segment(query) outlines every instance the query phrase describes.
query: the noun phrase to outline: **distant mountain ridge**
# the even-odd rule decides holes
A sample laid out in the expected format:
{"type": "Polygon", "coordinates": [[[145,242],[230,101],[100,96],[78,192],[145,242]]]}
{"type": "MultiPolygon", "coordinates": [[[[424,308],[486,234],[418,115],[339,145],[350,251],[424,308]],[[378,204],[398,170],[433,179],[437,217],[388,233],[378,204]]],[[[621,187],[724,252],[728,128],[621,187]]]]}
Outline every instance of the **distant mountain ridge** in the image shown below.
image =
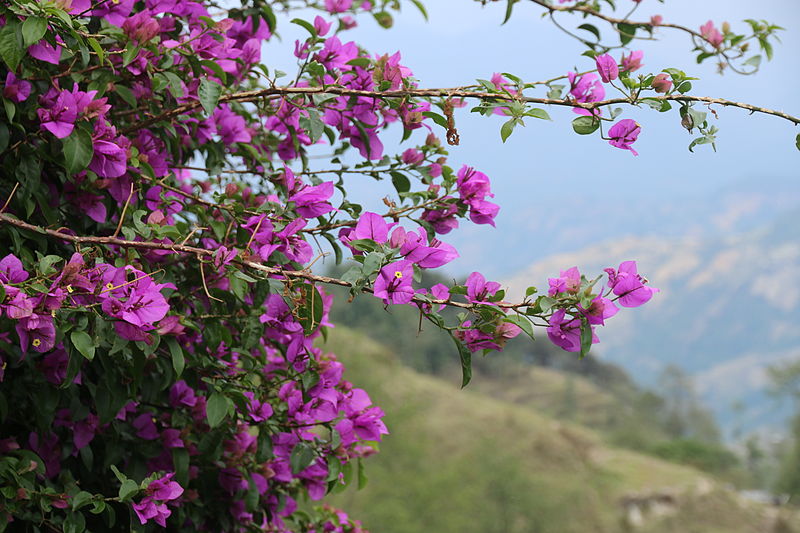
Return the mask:
{"type": "MultiPolygon", "coordinates": [[[[444,532],[479,533],[615,533],[635,531],[639,533],[671,533],[677,531],[705,533],[790,533],[800,531],[800,515],[791,509],[777,509],[747,501],[720,481],[703,472],[609,445],[602,436],[575,423],[544,413],[542,399],[532,399],[543,387],[553,393],[568,376],[533,367],[503,391],[486,376],[478,376],[469,387],[460,391],[457,380],[444,380],[414,372],[399,361],[395,354],[364,336],[342,327],[332,331],[324,347],[339,354],[346,368],[344,377],[367,390],[374,402],[386,410],[385,420],[390,432],[380,444],[381,453],[364,461],[369,481],[362,491],[349,490],[335,497],[333,503],[363,520],[367,529],[389,533],[444,532]]],[[[613,399],[606,395],[604,406],[594,403],[603,392],[577,378],[575,391],[580,412],[591,403],[600,410],[596,415],[611,415],[613,399]]]]}
{"type": "MultiPolygon", "coordinates": [[[[771,222],[757,229],[707,237],[628,236],[585,247],[574,252],[555,254],[534,263],[506,281],[510,295],[521,295],[530,284],[539,284],[562,269],[576,265],[590,276],[627,259],[637,259],[640,269],[661,292],[643,308],[618,314],[600,333],[601,343],[595,347],[598,355],[621,365],[641,382],[650,383],[665,364],[675,363],[695,376],[705,399],[721,418],[719,423],[729,431],[740,425],[744,429],[754,429],[777,423],[785,413],[774,410],[774,403],[764,395],[765,365],[800,357],[800,208],[773,212],[771,222]],[[738,400],[747,408],[742,412],[732,406],[738,400]]],[[[766,192],[757,198],[765,201],[766,192]]]]}
{"type": "Polygon", "coordinates": [[[800,179],[758,177],[731,182],[727,187],[698,195],[692,191],[670,198],[643,195],[640,191],[620,190],[614,202],[599,202],[589,191],[571,192],[555,203],[553,197],[521,198],[497,198],[508,212],[502,211],[496,232],[467,225],[458,232],[453,232],[452,242],[465,258],[458,263],[472,270],[480,270],[509,278],[527,268],[536,253],[539,257],[560,254],[623,238],[653,236],[665,239],[719,239],[748,232],[775,223],[778,215],[800,209],[800,179]],[[497,257],[504,257],[502,262],[495,261],[497,257]]]}

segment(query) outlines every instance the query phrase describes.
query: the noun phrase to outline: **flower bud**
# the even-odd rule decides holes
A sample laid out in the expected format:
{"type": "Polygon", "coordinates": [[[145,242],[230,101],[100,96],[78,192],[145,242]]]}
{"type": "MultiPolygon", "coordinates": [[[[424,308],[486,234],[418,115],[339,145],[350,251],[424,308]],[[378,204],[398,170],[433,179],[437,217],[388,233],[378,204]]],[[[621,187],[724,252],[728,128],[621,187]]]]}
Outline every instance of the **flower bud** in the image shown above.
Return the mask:
{"type": "Polygon", "coordinates": [[[166,218],[163,213],[159,210],[155,210],[147,216],[146,222],[149,224],[160,225],[164,224],[166,218]]]}
{"type": "Polygon", "coordinates": [[[668,74],[662,73],[655,76],[651,83],[651,85],[657,93],[666,93],[670,91],[672,87],[672,81],[668,78],[668,74]]]}
{"type": "Polygon", "coordinates": [[[236,195],[239,191],[239,187],[237,184],[233,183],[228,183],[225,188],[225,192],[227,196],[232,197],[236,195]]]}

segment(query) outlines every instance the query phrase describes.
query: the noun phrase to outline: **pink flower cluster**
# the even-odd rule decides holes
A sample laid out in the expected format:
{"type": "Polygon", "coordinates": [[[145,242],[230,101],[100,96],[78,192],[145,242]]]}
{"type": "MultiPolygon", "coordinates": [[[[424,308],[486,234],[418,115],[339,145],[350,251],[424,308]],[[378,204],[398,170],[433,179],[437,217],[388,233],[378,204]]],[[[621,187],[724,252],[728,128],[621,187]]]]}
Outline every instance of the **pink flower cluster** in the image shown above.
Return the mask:
{"type": "MultiPolygon", "coordinates": [[[[605,270],[608,276],[607,291],[593,296],[588,306],[584,307],[581,303],[575,304],[575,312],[571,315],[563,308],[555,311],[549,320],[548,336],[552,342],[566,351],[575,352],[581,351],[581,336],[584,320],[591,329],[591,344],[599,342],[594,328],[605,324],[605,320],[615,316],[619,311],[618,304],[624,307],[638,307],[649,301],[658,289],[646,285],[647,281],[638,274],[635,260],[621,263],[618,270],[609,268],[605,270]]],[[[592,290],[581,276],[576,266],[560,273],[560,277],[548,279],[550,287],[548,293],[550,297],[570,299],[575,298],[580,299],[582,293],[592,290]]]]}

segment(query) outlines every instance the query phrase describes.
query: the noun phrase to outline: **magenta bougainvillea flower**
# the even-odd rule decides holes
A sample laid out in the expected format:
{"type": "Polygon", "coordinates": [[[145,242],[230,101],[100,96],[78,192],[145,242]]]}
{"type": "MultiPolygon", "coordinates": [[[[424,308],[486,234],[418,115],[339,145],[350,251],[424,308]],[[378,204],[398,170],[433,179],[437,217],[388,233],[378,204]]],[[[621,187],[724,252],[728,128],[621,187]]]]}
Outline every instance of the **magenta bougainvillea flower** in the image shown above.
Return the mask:
{"type": "Polygon", "coordinates": [[[672,81],[669,79],[669,75],[665,73],[661,73],[654,76],[651,85],[657,93],[666,93],[670,91],[673,85],[672,81]]]}
{"type": "Polygon", "coordinates": [[[597,325],[605,325],[605,320],[614,316],[618,313],[619,309],[614,302],[607,298],[598,295],[592,302],[590,306],[586,310],[579,306],[582,312],[587,318],[590,324],[597,325]]]}
{"type": "Polygon", "coordinates": [[[635,261],[626,261],[621,263],[618,270],[614,270],[609,268],[605,269],[609,277],[608,283],[608,287],[612,289],[613,293],[619,297],[618,302],[624,307],[638,307],[649,301],[655,293],[660,290],[644,284],[648,282],[637,273],[637,266],[635,261]]]}
{"type": "Polygon", "coordinates": [[[724,38],[722,34],[715,26],[712,20],[708,20],[707,22],[700,27],[700,32],[703,38],[707,40],[710,44],[716,48],[720,48],[724,38]]]}
{"type": "Polygon", "coordinates": [[[6,283],[15,284],[24,282],[29,278],[29,274],[24,269],[21,260],[12,254],[7,254],[0,262],[0,283],[6,283]]]}
{"type": "Polygon", "coordinates": [[[11,101],[19,103],[24,102],[29,97],[31,90],[31,83],[27,81],[18,79],[12,72],[8,72],[3,89],[3,96],[11,101]]]}
{"type": "MultiPolygon", "coordinates": [[[[595,73],[589,73],[579,76],[575,73],[570,71],[568,74],[568,80],[570,83],[570,94],[576,102],[586,103],[602,100],[605,96],[605,89],[595,73]]],[[[582,108],[573,108],[574,113],[582,115],[601,115],[599,108],[592,112],[582,108]]]]}
{"type": "Polygon", "coordinates": [[[66,138],[72,133],[78,114],[78,106],[73,94],[70,91],[62,90],[52,100],[50,104],[39,108],[37,112],[41,123],[41,127],[59,138],[66,138]]]}
{"type": "Polygon", "coordinates": [[[433,239],[428,243],[427,233],[423,228],[419,228],[417,232],[406,232],[403,227],[398,227],[392,233],[390,241],[391,246],[400,249],[401,255],[421,268],[437,268],[446,264],[458,257],[458,253],[454,247],[437,239],[433,239]]]}
{"type": "Polygon", "coordinates": [[[328,12],[332,14],[341,13],[347,11],[352,6],[353,0],[325,0],[325,7],[328,12]]]}
{"type": "MultiPolygon", "coordinates": [[[[37,43],[32,45],[28,49],[28,53],[33,57],[39,60],[56,65],[60,63],[62,47],[57,44],[53,45],[49,44],[44,38],[37,43]]],[[[63,45],[63,41],[60,37],[55,40],[63,45]]]]}
{"type": "Polygon", "coordinates": [[[629,72],[633,72],[637,70],[643,66],[642,62],[643,56],[643,51],[638,50],[636,51],[632,51],[626,56],[624,53],[621,58],[622,70],[629,72]]]}
{"type": "Polygon", "coordinates": [[[314,186],[306,186],[288,198],[288,202],[295,202],[295,209],[298,214],[305,218],[313,218],[330,212],[334,210],[329,201],[333,194],[334,190],[333,182],[325,182],[314,186]]]}
{"type": "Polygon", "coordinates": [[[616,60],[610,54],[603,54],[595,57],[596,67],[601,79],[604,83],[608,83],[618,78],[619,70],[616,60]]]}
{"type": "Polygon", "coordinates": [[[472,272],[468,277],[466,281],[467,295],[467,299],[473,303],[488,303],[488,299],[496,294],[501,287],[499,283],[491,281],[487,282],[484,276],[477,272],[472,272]]]}
{"type": "Polygon", "coordinates": [[[408,165],[416,165],[424,160],[424,154],[420,151],[414,148],[410,148],[401,153],[401,161],[408,165]]]}
{"type": "Polygon", "coordinates": [[[117,178],[125,174],[127,167],[127,148],[131,143],[123,136],[117,136],[115,128],[103,120],[95,123],[93,139],[94,156],[88,167],[100,177],[111,178],[117,178]]]}
{"type": "Polygon", "coordinates": [[[172,513],[165,503],[177,499],[183,494],[184,490],[177,482],[170,480],[175,473],[170,473],[165,476],[151,482],[145,490],[147,495],[139,502],[132,505],[135,512],[142,525],[146,524],[151,519],[161,526],[166,528],[166,520],[172,513]]]}
{"type": "MultiPolygon", "coordinates": [[[[436,209],[427,209],[422,213],[421,218],[430,224],[436,233],[443,235],[459,227],[459,222],[457,218],[458,206],[454,203],[446,203],[445,207],[436,209]]],[[[446,196],[442,199],[445,201],[454,199],[450,196],[446,196]]]]}
{"type": "Polygon", "coordinates": [[[560,272],[559,278],[548,278],[549,287],[548,296],[554,296],[560,293],[576,293],[580,287],[581,283],[581,276],[577,266],[560,272]]]}
{"type": "Polygon", "coordinates": [[[612,126],[609,130],[608,134],[610,139],[609,143],[613,146],[623,149],[630,150],[633,155],[638,155],[638,153],[631,145],[637,140],[638,136],[641,131],[641,127],[638,123],[631,119],[622,119],[612,126]]]}
{"type": "Polygon", "coordinates": [[[46,315],[34,314],[19,319],[15,327],[20,340],[20,349],[24,352],[31,346],[34,351],[42,353],[49,351],[54,347],[56,334],[52,316],[46,315]]]}
{"type": "Polygon", "coordinates": [[[414,295],[414,291],[412,287],[413,279],[413,262],[406,260],[401,260],[384,266],[380,271],[374,283],[374,287],[373,294],[377,297],[383,299],[385,304],[406,304],[412,301],[414,295]]]}
{"type": "Polygon", "coordinates": [[[387,243],[388,239],[389,224],[385,221],[383,217],[376,213],[370,212],[365,212],[360,217],[351,236],[351,240],[370,239],[379,244],[387,243]]]}
{"type": "MultiPolygon", "coordinates": [[[[556,345],[569,352],[579,352],[581,349],[581,321],[577,318],[572,317],[567,315],[563,309],[559,309],[550,317],[549,322],[550,326],[547,329],[548,338],[556,345]]],[[[599,340],[594,333],[594,328],[592,325],[592,344],[597,343],[599,340]]]]}

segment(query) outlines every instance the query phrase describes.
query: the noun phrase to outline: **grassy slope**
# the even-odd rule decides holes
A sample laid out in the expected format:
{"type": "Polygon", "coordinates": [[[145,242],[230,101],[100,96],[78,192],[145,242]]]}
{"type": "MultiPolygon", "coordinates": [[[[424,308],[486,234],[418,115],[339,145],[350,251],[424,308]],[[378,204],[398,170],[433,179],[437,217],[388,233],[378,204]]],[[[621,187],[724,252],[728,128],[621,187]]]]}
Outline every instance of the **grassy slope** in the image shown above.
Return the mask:
{"type": "Polygon", "coordinates": [[[679,510],[661,518],[647,517],[644,527],[635,531],[658,533],[676,531],[706,533],[766,532],[762,509],[743,507],[733,496],[708,483],[707,476],[696,471],[623,450],[609,447],[593,432],[537,414],[534,410],[491,398],[472,389],[460,391],[455,385],[415,373],[397,363],[383,347],[350,331],[333,331],[327,347],[339,354],[347,368],[346,378],[369,391],[374,402],[386,409],[390,434],[380,448],[382,453],[366,462],[370,480],[365,490],[347,492],[336,502],[359,518],[375,533],[450,532],[528,532],[579,533],[627,531],[622,524],[620,498],[629,493],[667,490],[678,494],[679,510]]]}

